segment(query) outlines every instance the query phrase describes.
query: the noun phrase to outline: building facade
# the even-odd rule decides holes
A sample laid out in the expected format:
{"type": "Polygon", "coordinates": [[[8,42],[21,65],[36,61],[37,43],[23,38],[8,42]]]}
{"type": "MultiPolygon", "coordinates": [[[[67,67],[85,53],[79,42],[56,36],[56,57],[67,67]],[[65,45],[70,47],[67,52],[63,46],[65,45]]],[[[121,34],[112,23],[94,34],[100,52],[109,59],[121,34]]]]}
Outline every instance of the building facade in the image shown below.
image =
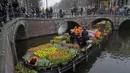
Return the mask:
{"type": "Polygon", "coordinates": [[[128,4],[130,1],[130,0],[118,0],[118,5],[121,7],[128,5],[128,4]]]}

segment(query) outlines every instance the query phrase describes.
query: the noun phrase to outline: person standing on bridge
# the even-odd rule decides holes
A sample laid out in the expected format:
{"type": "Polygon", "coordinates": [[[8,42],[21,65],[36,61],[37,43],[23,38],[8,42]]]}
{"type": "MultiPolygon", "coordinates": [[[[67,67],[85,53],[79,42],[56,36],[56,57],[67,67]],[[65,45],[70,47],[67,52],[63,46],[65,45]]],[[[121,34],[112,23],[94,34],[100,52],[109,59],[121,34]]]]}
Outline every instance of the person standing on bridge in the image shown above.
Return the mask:
{"type": "Polygon", "coordinates": [[[80,13],[81,17],[83,14],[83,8],[81,8],[80,13]]]}
{"type": "Polygon", "coordinates": [[[19,6],[18,1],[14,1],[12,4],[15,17],[18,17],[19,11],[19,6]]]}
{"type": "Polygon", "coordinates": [[[42,11],[42,17],[45,18],[45,9],[43,7],[41,13],[42,11]]]}
{"type": "Polygon", "coordinates": [[[36,7],[36,16],[39,17],[40,17],[40,11],[39,7],[36,7]]]}
{"type": "Polygon", "coordinates": [[[49,10],[49,18],[52,18],[53,14],[53,10],[51,6],[49,10]]]}
{"type": "Polygon", "coordinates": [[[72,8],[71,10],[72,18],[73,16],[74,10],[72,8]]]}
{"type": "Polygon", "coordinates": [[[46,9],[46,16],[48,19],[49,15],[49,11],[47,7],[46,9]]]}
{"type": "Polygon", "coordinates": [[[59,13],[60,18],[63,18],[64,17],[62,9],[61,10],[60,8],[59,13]]]}
{"type": "Polygon", "coordinates": [[[75,7],[74,6],[73,13],[75,13],[75,16],[77,16],[77,13],[78,9],[79,8],[75,7]]]}

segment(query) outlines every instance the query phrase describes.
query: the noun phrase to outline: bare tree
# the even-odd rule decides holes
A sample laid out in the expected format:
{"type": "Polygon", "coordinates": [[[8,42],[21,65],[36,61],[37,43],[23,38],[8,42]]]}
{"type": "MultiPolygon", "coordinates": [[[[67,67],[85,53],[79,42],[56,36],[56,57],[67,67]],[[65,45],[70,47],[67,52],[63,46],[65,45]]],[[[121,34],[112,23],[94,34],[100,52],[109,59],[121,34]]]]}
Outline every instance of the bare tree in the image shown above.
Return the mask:
{"type": "MultiPolygon", "coordinates": [[[[104,0],[63,0],[58,4],[58,8],[67,9],[75,7],[88,7],[88,6],[92,7],[96,7],[100,8],[101,2],[103,2],[104,0]]],[[[105,1],[109,1],[110,0],[106,0],[105,1]]]]}

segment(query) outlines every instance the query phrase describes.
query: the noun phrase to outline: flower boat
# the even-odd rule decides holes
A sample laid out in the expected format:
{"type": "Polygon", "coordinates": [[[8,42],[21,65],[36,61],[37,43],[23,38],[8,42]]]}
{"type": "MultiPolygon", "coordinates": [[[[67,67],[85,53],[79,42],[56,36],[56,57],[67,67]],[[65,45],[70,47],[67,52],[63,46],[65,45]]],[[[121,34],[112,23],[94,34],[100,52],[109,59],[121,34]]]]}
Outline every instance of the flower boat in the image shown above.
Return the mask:
{"type": "MultiPolygon", "coordinates": [[[[84,60],[88,61],[89,54],[90,56],[95,49],[96,51],[96,49],[101,47],[101,43],[102,44],[107,41],[112,33],[112,29],[111,25],[106,25],[104,31],[102,32],[101,33],[100,37],[99,37],[95,39],[92,38],[87,41],[88,45],[85,46],[87,47],[80,48],[80,46],[76,44],[67,43],[65,42],[65,38],[60,36],[53,37],[55,38],[49,42],[51,43],[49,43],[35,47],[28,49],[27,53],[23,56],[24,64],[27,67],[34,70],[39,73],[60,73],[60,72],[62,73],[68,71],[69,69],[73,69],[74,72],[75,70],[75,66],[82,62],[84,60]]],[[[99,24],[97,24],[98,26],[91,27],[87,27],[86,30],[100,29],[99,24]]]]}

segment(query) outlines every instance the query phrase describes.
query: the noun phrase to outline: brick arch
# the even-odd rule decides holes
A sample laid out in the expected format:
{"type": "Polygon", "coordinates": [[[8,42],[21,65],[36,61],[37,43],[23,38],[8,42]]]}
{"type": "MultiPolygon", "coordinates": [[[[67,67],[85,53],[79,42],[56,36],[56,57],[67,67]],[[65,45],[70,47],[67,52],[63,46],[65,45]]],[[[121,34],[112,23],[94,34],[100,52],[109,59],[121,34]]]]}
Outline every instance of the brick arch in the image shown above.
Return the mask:
{"type": "Polygon", "coordinates": [[[21,39],[26,36],[26,28],[24,24],[18,24],[15,29],[14,32],[15,32],[14,35],[14,40],[19,39],[17,38],[21,39]]]}
{"type": "Polygon", "coordinates": [[[130,33],[129,35],[130,29],[130,19],[127,19],[125,20],[121,23],[119,27],[118,34],[120,38],[125,38],[130,37],[130,33]]]}
{"type": "Polygon", "coordinates": [[[22,51],[18,50],[18,48],[16,48],[17,43],[15,42],[18,40],[20,40],[24,38],[25,36],[26,38],[26,28],[24,24],[18,24],[15,30],[14,39],[14,43],[15,43],[14,47],[16,52],[17,57],[16,55],[17,59],[17,60],[23,58],[21,57],[24,56],[19,53],[22,51]]]}
{"type": "Polygon", "coordinates": [[[66,32],[70,33],[70,29],[72,29],[76,26],[80,26],[81,25],[74,21],[66,21],[60,25],[58,29],[58,33],[61,34],[66,32]]]}
{"type": "Polygon", "coordinates": [[[127,30],[125,29],[130,29],[130,19],[126,19],[128,20],[124,20],[121,24],[120,22],[119,30],[125,30],[123,29],[127,30]]]}
{"type": "Polygon", "coordinates": [[[70,21],[77,22],[75,23],[81,24],[82,20],[79,18],[68,18],[64,20],[66,21],[65,22],[70,21]]]}

